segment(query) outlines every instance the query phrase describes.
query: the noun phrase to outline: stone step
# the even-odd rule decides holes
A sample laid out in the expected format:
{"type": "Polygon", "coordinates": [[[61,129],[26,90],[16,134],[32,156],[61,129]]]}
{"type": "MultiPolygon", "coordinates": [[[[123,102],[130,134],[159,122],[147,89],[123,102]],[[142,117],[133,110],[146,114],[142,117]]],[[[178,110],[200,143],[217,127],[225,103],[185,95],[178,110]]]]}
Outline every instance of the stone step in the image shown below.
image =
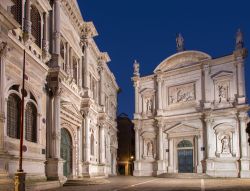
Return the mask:
{"type": "Polygon", "coordinates": [[[37,191],[50,189],[57,188],[61,186],[61,183],[58,181],[33,181],[35,182],[31,181],[27,181],[29,182],[26,182],[26,191],[37,191]]]}
{"type": "Polygon", "coordinates": [[[106,178],[100,177],[95,178],[97,177],[93,178],[87,178],[71,179],[67,180],[65,184],[62,186],[75,186],[90,185],[94,185],[107,184],[111,182],[106,178]]]}
{"type": "Polygon", "coordinates": [[[164,173],[157,176],[160,178],[178,178],[183,179],[181,178],[186,179],[202,179],[211,178],[210,176],[204,173],[164,173]]]}

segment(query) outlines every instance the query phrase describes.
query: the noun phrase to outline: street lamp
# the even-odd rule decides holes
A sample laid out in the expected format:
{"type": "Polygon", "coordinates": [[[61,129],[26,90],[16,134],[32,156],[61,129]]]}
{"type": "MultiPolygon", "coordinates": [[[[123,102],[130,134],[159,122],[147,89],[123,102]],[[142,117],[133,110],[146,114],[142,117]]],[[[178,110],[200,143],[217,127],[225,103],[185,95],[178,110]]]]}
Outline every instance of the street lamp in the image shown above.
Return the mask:
{"type": "Polygon", "coordinates": [[[26,54],[25,49],[24,47],[23,58],[23,68],[22,85],[22,92],[21,90],[22,96],[21,105],[21,109],[20,116],[21,114],[20,125],[20,141],[19,158],[19,168],[15,174],[15,191],[25,191],[25,177],[26,173],[24,172],[22,168],[23,152],[23,138],[24,120],[24,106],[25,88],[25,56],[26,54]]]}

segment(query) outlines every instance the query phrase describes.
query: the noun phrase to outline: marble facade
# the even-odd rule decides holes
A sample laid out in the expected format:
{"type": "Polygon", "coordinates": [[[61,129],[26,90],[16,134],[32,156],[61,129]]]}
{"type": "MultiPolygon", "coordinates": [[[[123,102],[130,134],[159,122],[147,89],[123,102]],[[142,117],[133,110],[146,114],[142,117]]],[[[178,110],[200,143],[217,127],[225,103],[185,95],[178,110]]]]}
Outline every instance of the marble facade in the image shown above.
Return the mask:
{"type": "Polygon", "coordinates": [[[245,59],[247,55],[247,51],[243,46],[242,32],[238,31],[236,38],[236,47],[233,53],[219,58],[213,58],[209,55],[203,52],[197,51],[186,51],[184,48],[184,40],[182,36],[177,37],[177,53],[167,58],[158,65],[152,75],[144,76],[140,76],[139,63],[135,60],[134,67],[134,75],[132,79],[135,90],[135,111],[134,115],[135,133],[135,146],[136,156],[134,164],[134,176],[155,176],[166,173],[182,173],[180,172],[203,173],[215,177],[233,177],[250,178],[250,150],[247,142],[246,125],[249,120],[247,112],[249,107],[246,101],[244,70],[245,59]]]}
{"type": "Polygon", "coordinates": [[[8,121],[11,115],[8,111],[9,96],[13,94],[21,98],[23,55],[24,49],[26,53],[26,89],[25,105],[31,101],[35,107],[36,114],[35,137],[34,141],[29,141],[24,137],[25,152],[23,154],[23,168],[28,179],[46,179],[63,181],[67,178],[88,177],[116,175],[117,137],[117,129],[116,118],[118,85],[114,76],[107,64],[110,60],[108,54],[99,50],[93,38],[98,34],[92,22],[83,21],[77,2],[73,0],[39,0],[35,1],[29,0],[3,0],[0,4],[0,59],[1,63],[0,78],[0,171],[0,177],[12,178],[18,167],[19,139],[8,136],[8,121]],[[69,150],[62,148],[62,140],[67,141],[69,150]],[[62,128],[69,138],[62,137],[62,128]],[[69,166],[64,166],[66,161],[69,166]],[[69,151],[67,154],[62,151],[69,151]]]}

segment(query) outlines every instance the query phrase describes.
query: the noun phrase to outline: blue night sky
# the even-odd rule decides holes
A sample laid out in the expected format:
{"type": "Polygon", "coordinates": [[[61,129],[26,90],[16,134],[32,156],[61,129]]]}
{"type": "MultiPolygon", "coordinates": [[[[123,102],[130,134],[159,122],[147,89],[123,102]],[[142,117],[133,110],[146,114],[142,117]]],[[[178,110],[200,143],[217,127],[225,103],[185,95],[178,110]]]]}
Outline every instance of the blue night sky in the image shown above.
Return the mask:
{"type": "MultiPolygon", "coordinates": [[[[197,50],[205,52],[212,56],[213,58],[229,54],[234,50],[235,34],[238,28],[241,28],[244,34],[245,46],[250,49],[250,1],[246,0],[229,1],[223,0],[211,0],[207,1],[195,0],[170,1],[162,0],[149,1],[135,0],[78,0],[83,17],[85,21],[93,21],[99,34],[95,39],[100,50],[104,52],[108,52],[111,58],[109,65],[117,80],[118,84],[122,90],[118,97],[118,114],[123,112],[132,117],[134,110],[134,90],[131,78],[133,74],[133,63],[135,58],[140,64],[140,70],[141,76],[151,74],[157,65],[163,60],[176,52],[175,34],[181,32],[185,40],[185,46],[187,50],[197,50]]],[[[250,75],[246,76],[247,95],[250,97],[250,75]]],[[[249,57],[245,64],[245,73],[249,74],[250,70],[249,62],[249,57]]]]}

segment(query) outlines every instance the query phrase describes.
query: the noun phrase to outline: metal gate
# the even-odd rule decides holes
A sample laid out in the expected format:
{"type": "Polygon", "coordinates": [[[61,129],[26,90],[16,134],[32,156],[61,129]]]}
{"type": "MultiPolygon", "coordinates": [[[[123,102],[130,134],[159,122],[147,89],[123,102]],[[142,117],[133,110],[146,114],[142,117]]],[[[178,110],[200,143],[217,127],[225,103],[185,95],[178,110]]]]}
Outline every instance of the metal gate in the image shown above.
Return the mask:
{"type": "Polygon", "coordinates": [[[64,128],[62,128],[61,131],[61,142],[60,155],[63,160],[65,160],[63,167],[63,175],[67,177],[72,174],[72,141],[69,131],[64,128]]]}
{"type": "Polygon", "coordinates": [[[192,173],[193,171],[193,149],[181,149],[179,150],[178,151],[178,172],[181,173],[192,173]]]}

